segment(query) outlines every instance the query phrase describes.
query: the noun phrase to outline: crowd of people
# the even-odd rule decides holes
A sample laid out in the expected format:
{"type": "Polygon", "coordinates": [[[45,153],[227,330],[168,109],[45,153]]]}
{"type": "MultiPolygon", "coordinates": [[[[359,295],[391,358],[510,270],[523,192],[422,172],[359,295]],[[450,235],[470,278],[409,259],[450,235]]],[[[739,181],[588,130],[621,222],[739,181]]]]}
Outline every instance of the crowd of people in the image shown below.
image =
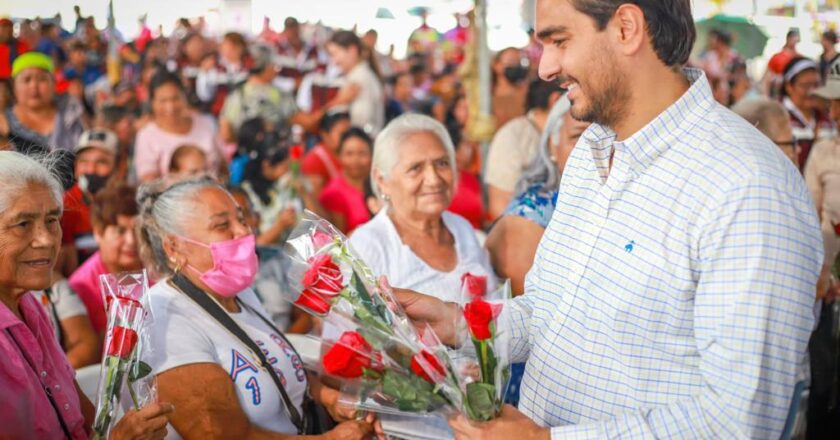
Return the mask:
{"type": "MultiPolygon", "coordinates": [[[[740,218],[727,211],[739,204],[737,173],[768,166],[795,192],[799,179],[807,193],[746,207],[760,213],[786,213],[806,224],[812,211],[822,230],[822,247],[796,234],[788,223],[771,224],[769,235],[790,245],[805,276],[790,275],[784,257],[759,252],[760,274],[786,284],[774,288],[809,291],[811,304],[823,312],[811,342],[809,437],[837,431],[837,341],[832,338],[831,305],[840,290],[832,271],[840,249],[840,68],[834,31],[823,33],[824,55],[813,61],[797,53],[798,31],[790,31],[785,47],[771,59],[764,77],[754,82],[725,30],[712,31],[702,56],[692,61],[680,46],[664,56],[657,45],[632,53],[730,132],[707,157],[683,147],[702,138],[681,123],[712,130],[685,102],[635,127],[618,123],[650,111],[641,105],[631,115],[587,95],[608,82],[602,59],[575,54],[588,62],[553,71],[553,58],[571,39],[560,26],[532,30],[528,47],[503,49],[492,57],[493,139],[477,136],[466,71],[474,56],[471,14],[457,15],[457,27],[442,33],[423,22],[411,35],[405,60],[377,51],[375,29],[363,34],[285,19],[278,33],[267,18],[262,33],[252,36],[230,31],[219,38],[208,36],[202,20],[181,19],[170,36],[152,31],[141,17],[141,33],[130,41],[113,29],[101,29],[77,8],[75,27],[67,30],[58,15],[51,19],[0,20],[0,151],[0,199],[0,328],[0,351],[9,361],[0,366],[0,437],[85,438],[92,421],[90,403],[73,383],[72,370],[98,363],[108,324],[98,275],[146,269],[152,276],[155,358],[151,360],[161,403],[127,415],[114,431],[114,438],[161,438],[169,425],[169,438],[237,436],[304,433],[285,400],[303,413],[313,400],[323,406],[334,422],[328,438],[362,438],[384,429],[372,415],[362,421],[339,403],[338,392],[307,371],[283,334],[315,332],[318,323],[280,299],[279,289],[291,288],[284,276],[282,246],[305,209],[326,218],[348,236],[358,255],[393,286],[455,302],[464,273],[487,276],[491,290],[499,279],[510,279],[514,295],[526,295],[522,306],[553,330],[549,308],[566,305],[563,316],[582,339],[620,351],[653,338],[667,346],[664,364],[690,350],[686,303],[700,290],[697,274],[706,270],[719,286],[737,283],[713,258],[752,267],[727,239],[729,233],[752,237],[740,218]],[[272,358],[285,389],[280,391],[244,345],[185,294],[194,288],[207,294],[272,358]],[[645,287],[671,295],[665,300],[621,297],[627,307],[604,312],[563,297],[534,296],[543,289],[600,292],[645,287]],[[621,253],[585,248],[584,240],[601,240],[602,216],[625,221],[608,234],[621,253]],[[624,278],[584,277],[586,263],[603,273],[623,267],[624,278]],[[647,335],[628,330],[635,307],[643,311],[647,335]],[[592,319],[623,323],[624,327],[590,328],[579,321],[587,314],[592,319]],[[687,65],[690,84],[681,90],[672,67],[687,65]],[[774,143],[790,163],[777,162],[775,152],[753,150],[774,143]],[[606,154],[607,126],[621,141],[606,154]],[[672,219],[659,212],[633,213],[636,207],[676,212],[672,219]],[[627,266],[633,249],[646,266],[627,266]],[[591,114],[574,109],[584,99],[591,100],[591,114]],[[821,270],[808,290],[810,263],[821,270]],[[637,179],[648,195],[624,188],[637,179]],[[679,335],[660,340],[655,328],[679,335]],[[711,196],[724,199],[724,208],[712,206],[711,196]],[[731,221],[718,229],[704,229],[716,221],[731,221]],[[653,204],[654,193],[673,201],[653,204]],[[675,145],[666,156],[661,143],[675,145]]],[[[517,404],[521,386],[527,415],[546,426],[583,421],[631,406],[639,390],[621,382],[622,401],[565,411],[538,413],[533,402],[559,399],[572,406],[591,401],[577,376],[550,398],[535,390],[535,380],[551,382],[546,348],[533,360],[515,365],[508,401],[517,404]]],[[[681,433],[742,432],[739,424],[761,422],[747,407],[766,404],[757,397],[734,417],[681,433]]],[[[701,377],[686,367],[678,372],[689,381],[641,399],[653,406],[700,386],[701,377]]],[[[665,99],[640,79],[632,92],[616,85],[604,94],[617,102],[665,99]]],[[[719,344],[728,322],[707,318],[718,305],[704,302],[707,345],[719,344]]],[[[443,303],[415,299],[413,315],[439,323],[423,305],[448,313],[443,303]]],[[[649,6],[640,17],[618,7],[609,14],[627,14],[625,23],[649,22],[657,7],[649,6]]],[[[604,361],[582,347],[563,349],[589,363],[604,361]]],[[[781,392],[773,378],[763,378],[757,394],[781,392]]],[[[721,375],[729,354],[721,349],[710,368],[721,375]]],[[[778,191],[775,183],[759,179],[748,186],[778,191]]],[[[568,18],[551,9],[542,18],[562,22],[568,18]]],[[[468,438],[469,427],[454,425],[456,435],[468,438]]],[[[645,422],[626,419],[617,432],[645,422]]],[[[702,416],[703,401],[685,411],[702,416]]],[[[622,356],[635,373],[646,369],[622,356]]]]}

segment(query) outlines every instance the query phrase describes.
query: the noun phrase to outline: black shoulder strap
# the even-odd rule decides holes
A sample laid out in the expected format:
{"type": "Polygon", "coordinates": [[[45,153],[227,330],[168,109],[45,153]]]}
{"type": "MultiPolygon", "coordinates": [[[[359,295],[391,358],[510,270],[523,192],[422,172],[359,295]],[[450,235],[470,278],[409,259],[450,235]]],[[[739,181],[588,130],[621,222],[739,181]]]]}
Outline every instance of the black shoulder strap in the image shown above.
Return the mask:
{"type": "Polygon", "coordinates": [[[48,287],[44,292],[49,302],[49,307],[55,323],[58,339],[59,343],[63,350],[65,349],[64,334],[61,323],[54,300],[52,287],[48,287]]]}
{"type": "MultiPolygon", "coordinates": [[[[302,417],[292,402],[274,369],[267,360],[263,352],[241,327],[209,296],[181,274],[177,274],[170,278],[175,287],[195,302],[219,323],[248,347],[258,359],[261,367],[268,372],[281,394],[287,412],[291,420],[298,430],[298,434],[303,434],[305,426],[302,417]]],[[[271,324],[268,325],[286,340],[284,335],[271,324]]],[[[262,315],[257,314],[261,319],[266,320],[262,315]]]]}

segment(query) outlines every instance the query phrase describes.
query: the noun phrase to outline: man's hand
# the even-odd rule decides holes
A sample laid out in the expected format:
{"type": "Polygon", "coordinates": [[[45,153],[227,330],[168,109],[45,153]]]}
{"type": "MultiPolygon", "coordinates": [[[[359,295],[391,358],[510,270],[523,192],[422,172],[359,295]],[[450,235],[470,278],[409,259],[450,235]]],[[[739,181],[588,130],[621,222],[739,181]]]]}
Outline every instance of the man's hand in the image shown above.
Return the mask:
{"type": "Polygon", "coordinates": [[[450,419],[449,424],[454,432],[456,440],[468,440],[472,439],[489,440],[499,439],[504,440],[512,439],[545,440],[550,440],[550,428],[542,428],[511,405],[504,405],[499,417],[487,422],[476,422],[468,420],[462,414],[450,419]]]}
{"type": "MultiPolygon", "coordinates": [[[[443,343],[454,347],[457,341],[455,325],[459,315],[459,307],[454,303],[448,303],[434,297],[409,290],[391,287],[398,301],[408,316],[415,324],[422,333],[427,323],[443,343]]],[[[380,277],[380,283],[384,286],[389,287],[386,277],[380,277]]]]}

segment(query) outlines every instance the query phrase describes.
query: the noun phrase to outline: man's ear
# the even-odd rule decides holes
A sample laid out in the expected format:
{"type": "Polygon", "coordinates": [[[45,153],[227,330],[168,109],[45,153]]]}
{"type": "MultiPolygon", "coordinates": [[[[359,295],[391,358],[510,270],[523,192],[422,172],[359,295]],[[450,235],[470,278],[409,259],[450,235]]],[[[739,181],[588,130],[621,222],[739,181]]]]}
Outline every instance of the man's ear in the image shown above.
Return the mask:
{"type": "Polygon", "coordinates": [[[643,11],[639,6],[629,3],[625,3],[618,7],[608,26],[617,45],[618,52],[628,56],[636,54],[650,38],[648,34],[646,20],[643,11]]]}

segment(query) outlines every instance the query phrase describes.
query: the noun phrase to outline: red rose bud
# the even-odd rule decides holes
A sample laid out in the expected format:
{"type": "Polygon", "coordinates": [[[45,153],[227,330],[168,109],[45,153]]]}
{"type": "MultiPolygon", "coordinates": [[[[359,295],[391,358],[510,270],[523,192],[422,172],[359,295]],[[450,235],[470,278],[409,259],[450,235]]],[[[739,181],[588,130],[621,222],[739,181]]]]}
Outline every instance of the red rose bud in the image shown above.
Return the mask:
{"type": "Polygon", "coordinates": [[[462,289],[466,289],[471,297],[481,297],[486,294],[487,286],[487,277],[485,276],[474,275],[470,273],[465,273],[461,278],[462,289]]]}
{"type": "Polygon", "coordinates": [[[337,295],[343,287],[341,283],[342,279],[341,269],[332,260],[329,254],[319,254],[309,259],[309,269],[305,272],[302,282],[304,288],[325,296],[330,297],[337,295]]]}
{"type": "Polygon", "coordinates": [[[371,368],[373,349],[364,338],[359,333],[352,331],[346,331],[341,336],[337,342],[331,347],[323,357],[322,362],[325,371],[329,374],[336,376],[350,379],[360,377],[363,373],[363,368],[371,368]]]}
{"type": "Polygon", "coordinates": [[[308,309],[317,314],[324,315],[328,313],[331,308],[331,304],[328,299],[317,293],[313,292],[309,289],[305,289],[294,303],[296,305],[308,309]]]}
{"type": "Polygon", "coordinates": [[[490,323],[497,318],[502,309],[502,305],[498,304],[491,304],[479,298],[467,304],[464,308],[464,315],[472,335],[476,340],[485,340],[491,338],[490,323]]]}
{"type": "Polygon", "coordinates": [[[427,368],[430,368],[433,372],[440,376],[445,376],[445,368],[437,357],[432,353],[425,349],[412,357],[410,367],[413,372],[431,384],[435,384],[436,382],[429,374],[427,368]],[[421,356],[425,363],[417,359],[421,356]]]}
{"type": "Polygon", "coordinates": [[[138,335],[134,330],[124,327],[118,326],[113,328],[106,352],[107,356],[111,356],[126,359],[131,353],[138,340],[138,335]]]}
{"type": "Polygon", "coordinates": [[[303,147],[300,145],[295,145],[290,148],[290,155],[291,159],[295,160],[299,160],[303,155],[303,147]]]}

